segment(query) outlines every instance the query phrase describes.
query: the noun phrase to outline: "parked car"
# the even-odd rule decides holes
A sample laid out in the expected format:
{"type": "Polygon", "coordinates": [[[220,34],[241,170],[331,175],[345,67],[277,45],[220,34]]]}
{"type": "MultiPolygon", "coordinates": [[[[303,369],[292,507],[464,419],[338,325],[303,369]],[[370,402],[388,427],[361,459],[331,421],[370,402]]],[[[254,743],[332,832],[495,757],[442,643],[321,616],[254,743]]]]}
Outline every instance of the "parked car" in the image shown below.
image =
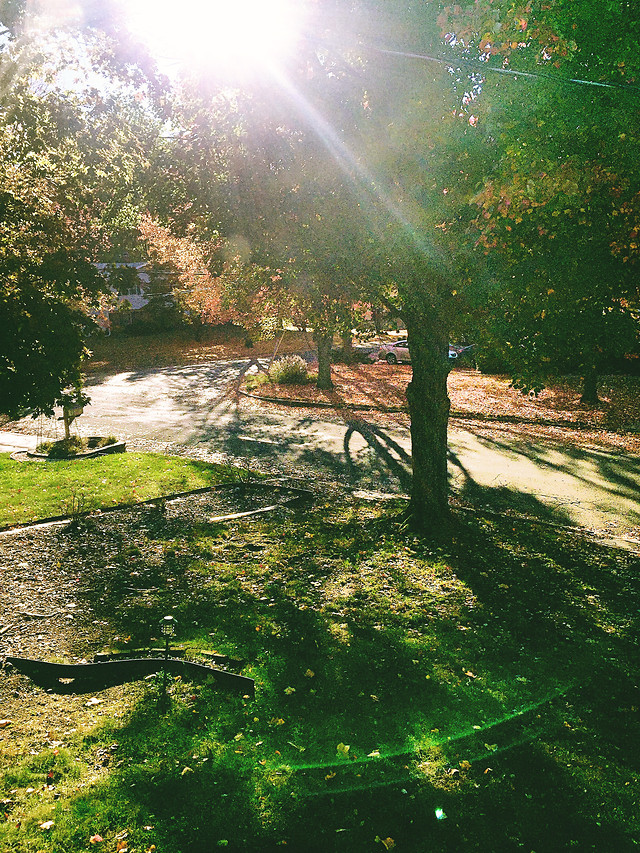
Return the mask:
{"type": "MultiPolygon", "coordinates": [[[[378,360],[386,360],[388,364],[409,363],[411,362],[407,339],[402,339],[392,343],[381,346],[378,352],[378,360]]],[[[450,343],[448,355],[450,361],[454,361],[458,356],[458,351],[450,343]]]]}
{"type": "Polygon", "coordinates": [[[457,354],[458,358],[470,356],[471,352],[475,348],[475,344],[468,345],[450,344],[450,349],[454,350],[457,354]]]}

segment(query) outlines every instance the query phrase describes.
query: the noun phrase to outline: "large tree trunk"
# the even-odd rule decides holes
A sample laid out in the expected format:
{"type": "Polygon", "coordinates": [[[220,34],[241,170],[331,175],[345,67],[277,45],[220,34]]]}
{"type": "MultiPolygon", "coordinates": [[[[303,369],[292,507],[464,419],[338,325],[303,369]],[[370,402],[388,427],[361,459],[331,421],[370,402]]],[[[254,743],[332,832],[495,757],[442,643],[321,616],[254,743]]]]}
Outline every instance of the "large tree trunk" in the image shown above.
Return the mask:
{"type": "Polygon", "coordinates": [[[448,341],[438,330],[425,328],[425,323],[407,318],[407,327],[413,374],[407,390],[407,397],[411,422],[412,456],[413,474],[411,496],[411,512],[414,525],[422,530],[438,532],[446,529],[449,518],[447,461],[447,434],[450,403],[447,390],[448,362],[448,341]]]}
{"type": "Polygon", "coordinates": [[[598,373],[594,364],[586,369],[583,378],[582,376],[583,388],[582,395],[580,401],[582,404],[593,405],[598,405],[600,402],[598,395],[598,373]]]}
{"type": "Polygon", "coordinates": [[[317,346],[318,360],[318,372],[317,389],[329,390],[333,388],[331,376],[331,351],[333,339],[333,334],[327,331],[317,330],[314,334],[314,340],[317,346]]]}

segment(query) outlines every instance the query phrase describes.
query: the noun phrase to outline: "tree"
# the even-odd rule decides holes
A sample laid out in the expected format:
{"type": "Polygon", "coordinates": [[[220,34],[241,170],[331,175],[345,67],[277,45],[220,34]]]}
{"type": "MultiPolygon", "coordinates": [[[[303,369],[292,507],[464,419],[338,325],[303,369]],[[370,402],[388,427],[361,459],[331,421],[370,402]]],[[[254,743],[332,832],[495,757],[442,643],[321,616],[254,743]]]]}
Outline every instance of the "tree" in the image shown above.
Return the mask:
{"type": "Polygon", "coordinates": [[[494,164],[472,202],[475,207],[471,233],[479,251],[486,255],[486,277],[475,298],[489,308],[489,342],[501,350],[519,388],[538,390],[550,374],[569,369],[583,374],[583,402],[597,403],[597,376],[610,359],[636,348],[638,336],[637,307],[640,303],[637,272],[640,201],[639,161],[636,124],[637,90],[628,85],[638,78],[640,68],[635,43],[640,17],[626,2],[611,1],[595,15],[592,4],[554,2],[541,9],[527,4],[495,40],[486,21],[482,29],[448,18],[446,24],[464,38],[467,52],[475,41],[495,73],[484,71],[474,111],[494,152],[494,164]],[[516,65],[535,77],[522,80],[501,73],[516,65]]]}
{"type": "MultiPolygon", "coordinates": [[[[166,146],[177,153],[172,163],[185,178],[177,182],[173,206],[163,197],[165,222],[179,235],[191,226],[202,244],[216,232],[245,248],[239,255],[275,272],[275,292],[288,292],[293,310],[304,311],[304,320],[313,325],[319,347],[319,384],[330,385],[329,352],[334,331],[343,328],[352,304],[383,301],[406,320],[415,375],[409,394],[414,452],[413,510],[416,520],[436,527],[448,513],[446,464],[448,337],[455,287],[443,248],[437,247],[452,199],[469,179],[470,168],[461,168],[468,126],[456,123],[451,116],[452,90],[440,67],[426,69],[370,49],[363,44],[371,13],[378,31],[397,31],[397,4],[384,21],[378,4],[352,3],[356,30],[345,30],[341,4],[322,3],[317,11],[324,14],[316,42],[309,38],[305,54],[267,89],[223,93],[207,80],[181,97],[174,123],[182,129],[166,146]]],[[[405,20],[399,30],[406,36],[405,20]]],[[[431,19],[430,34],[437,30],[431,19]]]]}
{"type": "MultiPolygon", "coordinates": [[[[634,28],[625,29],[620,13],[625,3],[606,2],[608,54],[591,49],[597,43],[592,4],[551,0],[543,7],[502,0],[481,0],[469,6],[354,0],[349,5],[325,0],[312,6],[316,15],[298,60],[247,92],[207,79],[181,100],[174,124],[181,129],[167,144],[187,179],[175,193],[183,196],[172,212],[169,196],[163,199],[177,233],[192,225],[200,241],[219,233],[247,250],[239,254],[273,271],[285,270],[287,288],[305,294],[317,309],[317,327],[329,327],[341,301],[381,302],[406,320],[414,373],[409,392],[414,468],[412,508],[416,522],[438,529],[447,520],[447,343],[454,316],[476,285],[457,257],[461,222],[467,226],[474,210],[482,209],[474,239],[500,252],[500,263],[517,270],[527,282],[541,281],[540,266],[524,263],[529,235],[509,233],[499,204],[483,208],[491,180],[499,200],[512,177],[519,188],[521,203],[543,215],[535,194],[540,191],[540,168],[560,186],[563,165],[552,167],[560,146],[581,142],[571,167],[597,169],[587,150],[597,137],[576,129],[575,110],[569,115],[563,86],[534,76],[526,77],[527,91],[511,72],[514,66],[533,76],[573,68],[602,75],[614,54],[629,62],[634,28]],[[554,130],[546,147],[544,168],[530,154],[550,131],[541,123],[550,107],[554,130]],[[493,244],[492,222],[505,231],[504,241],[493,244]]],[[[553,222],[564,191],[549,196],[544,205],[553,222]]],[[[501,274],[495,293],[506,298],[510,287],[501,274]]],[[[614,243],[631,249],[633,228],[614,243]]],[[[489,258],[481,292],[489,293],[491,267],[489,258]]],[[[541,219],[532,232],[550,242],[541,219]]],[[[619,290],[616,305],[631,301],[619,290]]],[[[526,213],[521,222],[535,222],[535,215],[526,213]]]]}
{"type": "Polygon", "coordinates": [[[83,88],[79,83],[69,91],[68,76],[74,66],[73,59],[84,62],[84,53],[69,51],[61,62],[56,46],[50,54],[45,43],[16,43],[9,40],[0,51],[0,70],[4,83],[0,95],[0,303],[5,334],[0,345],[0,407],[6,415],[49,412],[66,386],[78,386],[87,335],[93,325],[92,316],[108,286],[93,264],[108,249],[119,207],[133,191],[137,172],[144,168],[144,149],[152,135],[149,113],[143,114],[131,92],[99,91],[90,85],[83,88]]]}

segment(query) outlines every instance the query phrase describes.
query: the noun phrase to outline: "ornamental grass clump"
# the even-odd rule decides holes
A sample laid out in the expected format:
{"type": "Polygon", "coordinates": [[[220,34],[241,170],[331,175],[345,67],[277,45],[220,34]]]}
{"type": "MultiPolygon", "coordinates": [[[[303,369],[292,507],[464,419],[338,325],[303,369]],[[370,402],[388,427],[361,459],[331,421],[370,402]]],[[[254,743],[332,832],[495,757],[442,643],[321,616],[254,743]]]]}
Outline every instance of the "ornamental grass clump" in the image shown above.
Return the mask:
{"type": "Polygon", "coordinates": [[[305,384],[308,380],[308,368],[304,359],[297,355],[287,355],[275,361],[269,369],[269,377],[272,382],[276,384],[305,384]]]}

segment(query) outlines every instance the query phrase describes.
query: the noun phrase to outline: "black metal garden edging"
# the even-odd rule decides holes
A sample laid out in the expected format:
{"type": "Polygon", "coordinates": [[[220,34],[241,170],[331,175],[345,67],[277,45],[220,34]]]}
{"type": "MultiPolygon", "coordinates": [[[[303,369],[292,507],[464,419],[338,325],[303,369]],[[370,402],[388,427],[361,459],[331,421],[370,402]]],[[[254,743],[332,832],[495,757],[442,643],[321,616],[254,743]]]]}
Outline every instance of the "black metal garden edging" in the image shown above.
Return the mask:
{"type": "Polygon", "coordinates": [[[189,679],[213,679],[216,687],[255,697],[255,682],[251,678],[196,662],[169,657],[165,658],[153,657],[122,659],[91,663],[69,664],[54,663],[32,659],[7,656],[5,661],[27,676],[38,686],[59,694],[86,693],[140,679],[162,671],[189,679]]]}

